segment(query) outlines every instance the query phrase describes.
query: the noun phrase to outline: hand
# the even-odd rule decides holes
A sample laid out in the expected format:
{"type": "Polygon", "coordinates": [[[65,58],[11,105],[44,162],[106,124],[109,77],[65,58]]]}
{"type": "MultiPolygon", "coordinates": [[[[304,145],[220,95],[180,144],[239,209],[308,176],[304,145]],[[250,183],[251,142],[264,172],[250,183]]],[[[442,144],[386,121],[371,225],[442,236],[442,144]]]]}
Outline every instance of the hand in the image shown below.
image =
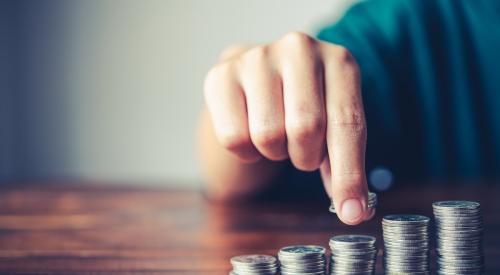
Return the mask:
{"type": "Polygon", "coordinates": [[[252,47],[233,46],[222,54],[221,61],[212,68],[207,75],[204,89],[206,102],[218,140],[222,146],[237,156],[244,162],[251,163],[263,158],[277,161],[290,158],[295,167],[301,170],[310,171],[320,169],[325,188],[339,211],[339,218],[346,224],[357,224],[372,217],[373,213],[367,209],[367,189],[365,169],[366,126],[361,93],[359,69],[353,56],[342,46],[321,42],[301,33],[290,33],[274,43],[252,47]]]}

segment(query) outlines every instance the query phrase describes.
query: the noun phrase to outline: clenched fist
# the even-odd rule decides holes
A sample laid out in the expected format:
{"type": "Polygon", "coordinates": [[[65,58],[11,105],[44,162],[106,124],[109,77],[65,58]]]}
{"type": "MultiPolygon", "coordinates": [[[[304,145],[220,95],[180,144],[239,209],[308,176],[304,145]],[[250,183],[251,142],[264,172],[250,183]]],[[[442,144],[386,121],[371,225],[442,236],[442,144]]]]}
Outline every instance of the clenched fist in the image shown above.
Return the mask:
{"type": "Polygon", "coordinates": [[[340,219],[347,224],[356,224],[371,217],[373,213],[367,209],[367,188],[364,164],[367,133],[360,86],[360,73],[355,60],[348,50],[340,46],[318,41],[304,34],[293,32],[270,44],[251,47],[231,47],[222,54],[220,62],[209,71],[205,80],[204,91],[206,103],[216,137],[220,145],[236,156],[244,163],[254,163],[264,159],[277,161],[289,158],[299,170],[312,171],[319,168],[327,191],[339,212],[340,219]]]}

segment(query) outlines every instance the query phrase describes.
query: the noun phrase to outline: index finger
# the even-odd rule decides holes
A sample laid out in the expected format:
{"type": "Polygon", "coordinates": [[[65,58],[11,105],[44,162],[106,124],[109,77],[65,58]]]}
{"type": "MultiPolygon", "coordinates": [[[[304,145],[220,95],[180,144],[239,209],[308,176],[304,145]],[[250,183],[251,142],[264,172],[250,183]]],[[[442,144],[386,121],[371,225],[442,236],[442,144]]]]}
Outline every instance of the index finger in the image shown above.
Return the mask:
{"type": "Polygon", "coordinates": [[[324,63],[325,81],[325,98],[327,117],[327,124],[326,139],[331,172],[331,196],[341,220],[348,224],[357,224],[361,222],[370,214],[367,210],[367,184],[365,170],[365,154],[367,134],[365,117],[360,86],[360,73],[353,56],[344,47],[323,43],[321,45],[324,63]]]}

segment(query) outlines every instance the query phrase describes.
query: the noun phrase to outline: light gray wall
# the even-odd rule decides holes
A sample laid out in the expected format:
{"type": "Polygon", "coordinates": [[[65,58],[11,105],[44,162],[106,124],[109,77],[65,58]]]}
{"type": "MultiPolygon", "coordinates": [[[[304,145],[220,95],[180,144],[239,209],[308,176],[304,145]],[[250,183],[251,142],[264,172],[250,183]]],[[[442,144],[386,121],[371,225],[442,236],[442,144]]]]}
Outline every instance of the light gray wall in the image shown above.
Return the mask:
{"type": "Polygon", "coordinates": [[[121,0],[55,1],[41,1],[35,6],[19,7],[27,18],[24,43],[30,44],[29,49],[19,50],[20,54],[29,53],[29,60],[10,60],[30,72],[15,72],[28,75],[16,78],[17,84],[27,81],[32,84],[8,89],[6,85],[1,86],[0,101],[1,114],[0,127],[0,180],[70,178],[116,182],[162,184],[169,182],[196,186],[199,178],[194,144],[198,112],[202,104],[202,84],[204,75],[224,47],[234,42],[259,43],[275,39],[289,31],[300,30],[313,34],[321,25],[337,19],[353,0],[281,0],[222,0],[214,1],[194,0],[148,1],[121,0]]]}

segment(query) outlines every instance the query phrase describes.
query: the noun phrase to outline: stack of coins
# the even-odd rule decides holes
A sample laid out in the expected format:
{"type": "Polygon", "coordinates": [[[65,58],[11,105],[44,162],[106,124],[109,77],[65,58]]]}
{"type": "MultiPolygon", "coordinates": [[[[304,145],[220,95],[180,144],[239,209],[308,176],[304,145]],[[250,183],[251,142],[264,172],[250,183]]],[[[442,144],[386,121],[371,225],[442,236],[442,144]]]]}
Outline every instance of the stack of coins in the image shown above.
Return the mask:
{"type": "Polygon", "coordinates": [[[377,253],[376,242],[376,238],[371,236],[361,235],[341,235],[330,238],[329,245],[331,249],[330,274],[340,274],[344,275],[353,274],[374,274],[377,253]]]}
{"type": "Polygon", "coordinates": [[[230,273],[230,275],[273,275],[277,274],[278,270],[278,262],[276,258],[272,256],[266,255],[241,255],[241,256],[232,257],[230,261],[234,269],[230,273]]]}
{"type": "Polygon", "coordinates": [[[325,248],[320,246],[308,245],[296,245],[294,246],[288,246],[283,248],[279,251],[278,256],[280,262],[282,275],[316,274],[326,274],[326,267],[325,248]]]}
{"type": "Polygon", "coordinates": [[[483,270],[484,260],[482,242],[483,224],[481,212],[479,203],[467,201],[442,201],[433,203],[433,210],[435,218],[436,232],[436,247],[438,270],[438,274],[481,274],[483,270]]]}
{"type": "Polygon", "coordinates": [[[384,246],[384,255],[383,260],[386,274],[429,274],[429,241],[428,230],[430,218],[419,215],[388,215],[383,218],[382,223],[384,246]]]}
{"type": "MultiPolygon", "coordinates": [[[[367,207],[370,209],[372,209],[376,208],[377,204],[377,197],[376,193],[370,192],[368,192],[368,203],[367,207]]],[[[336,213],[336,211],[333,200],[332,199],[331,205],[329,209],[330,212],[332,213],[336,213]]]]}

